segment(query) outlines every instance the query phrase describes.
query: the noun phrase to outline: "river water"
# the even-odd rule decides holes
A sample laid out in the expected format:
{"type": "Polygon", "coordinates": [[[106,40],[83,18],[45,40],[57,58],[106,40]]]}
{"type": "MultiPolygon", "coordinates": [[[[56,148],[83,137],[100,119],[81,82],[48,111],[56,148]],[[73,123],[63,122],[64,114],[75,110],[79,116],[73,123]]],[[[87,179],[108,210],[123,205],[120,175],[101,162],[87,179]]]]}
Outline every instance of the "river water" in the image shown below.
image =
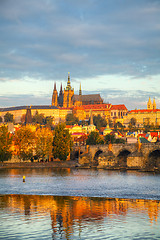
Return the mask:
{"type": "Polygon", "coordinates": [[[4,239],[8,240],[13,239],[160,239],[160,174],[146,173],[130,171],[122,172],[91,169],[64,169],[42,168],[40,169],[0,169],[0,239],[4,239]],[[23,176],[27,178],[23,183],[23,176]]]}

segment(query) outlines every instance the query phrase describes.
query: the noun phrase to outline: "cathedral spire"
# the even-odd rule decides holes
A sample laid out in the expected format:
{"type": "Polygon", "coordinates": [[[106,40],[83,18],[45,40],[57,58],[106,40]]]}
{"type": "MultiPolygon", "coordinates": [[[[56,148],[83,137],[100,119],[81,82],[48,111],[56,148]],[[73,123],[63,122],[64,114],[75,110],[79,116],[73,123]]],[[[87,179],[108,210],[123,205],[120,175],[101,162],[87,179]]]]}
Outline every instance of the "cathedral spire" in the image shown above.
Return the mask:
{"type": "Polygon", "coordinates": [[[93,117],[92,110],[90,110],[90,125],[93,125],[93,117]]]}
{"type": "Polygon", "coordinates": [[[56,91],[56,81],[54,84],[54,91],[56,91]]]}
{"type": "Polygon", "coordinates": [[[154,97],[153,102],[153,109],[156,109],[156,102],[154,97]]]}
{"type": "Polygon", "coordinates": [[[80,84],[79,95],[81,96],[82,95],[81,84],[80,82],[80,84]]]}
{"type": "Polygon", "coordinates": [[[57,101],[57,96],[58,94],[56,88],[56,83],[54,83],[54,88],[52,96],[52,101],[51,105],[53,106],[57,106],[58,102],[57,101]]]}
{"type": "Polygon", "coordinates": [[[67,85],[66,89],[69,90],[71,89],[70,74],[68,71],[68,78],[67,85]]]}
{"type": "Polygon", "coordinates": [[[59,95],[62,95],[63,94],[62,87],[62,82],[61,84],[60,91],[59,95]]]}
{"type": "Polygon", "coordinates": [[[153,109],[153,105],[152,104],[150,96],[147,104],[147,109],[153,109]]]}

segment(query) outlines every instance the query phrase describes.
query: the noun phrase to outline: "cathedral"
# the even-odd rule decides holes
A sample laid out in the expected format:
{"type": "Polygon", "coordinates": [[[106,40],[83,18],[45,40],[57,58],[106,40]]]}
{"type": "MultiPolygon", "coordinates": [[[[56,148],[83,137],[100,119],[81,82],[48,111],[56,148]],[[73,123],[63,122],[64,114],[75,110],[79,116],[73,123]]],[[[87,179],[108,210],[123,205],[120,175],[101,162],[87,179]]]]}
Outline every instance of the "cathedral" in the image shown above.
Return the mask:
{"type": "Polygon", "coordinates": [[[150,98],[150,96],[147,104],[147,108],[148,110],[152,109],[156,109],[156,105],[155,98],[153,100],[153,105],[150,98]]]}
{"type": "Polygon", "coordinates": [[[74,88],[71,87],[70,75],[68,72],[68,79],[66,89],[65,87],[63,91],[62,88],[62,83],[60,88],[59,95],[56,88],[56,83],[54,84],[54,88],[52,96],[52,106],[67,108],[78,106],[93,104],[103,104],[103,100],[100,95],[101,94],[96,94],[82,95],[81,85],[80,84],[79,95],[75,95],[74,92],[74,88]]]}

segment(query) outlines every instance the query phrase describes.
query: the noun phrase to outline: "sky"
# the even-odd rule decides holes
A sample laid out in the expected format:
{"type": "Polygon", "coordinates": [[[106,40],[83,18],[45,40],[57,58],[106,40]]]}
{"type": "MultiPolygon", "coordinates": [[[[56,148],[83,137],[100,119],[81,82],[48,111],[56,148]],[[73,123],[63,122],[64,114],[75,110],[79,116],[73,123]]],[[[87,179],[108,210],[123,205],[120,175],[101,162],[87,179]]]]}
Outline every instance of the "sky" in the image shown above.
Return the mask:
{"type": "Polygon", "coordinates": [[[55,81],[59,92],[61,82],[64,89],[66,87],[68,72],[70,72],[71,84],[75,91],[75,94],[78,94],[80,83],[82,87],[82,94],[91,94],[100,93],[105,103],[118,104],[125,104],[128,109],[145,109],[149,98],[156,100],[157,108],[160,108],[160,0],[47,0],[0,0],[0,107],[31,105],[50,105],[54,84],[55,81]]]}

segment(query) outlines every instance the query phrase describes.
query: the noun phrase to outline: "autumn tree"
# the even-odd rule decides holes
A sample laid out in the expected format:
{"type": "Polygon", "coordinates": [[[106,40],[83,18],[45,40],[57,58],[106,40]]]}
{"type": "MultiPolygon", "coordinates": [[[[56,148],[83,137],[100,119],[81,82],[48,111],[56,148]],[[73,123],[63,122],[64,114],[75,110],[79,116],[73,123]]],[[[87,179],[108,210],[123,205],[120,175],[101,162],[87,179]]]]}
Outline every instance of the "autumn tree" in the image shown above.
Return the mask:
{"type": "Polygon", "coordinates": [[[4,115],[4,122],[13,122],[14,121],[13,118],[13,114],[12,114],[8,112],[4,115]]]}
{"type": "Polygon", "coordinates": [[[6,161],[10,159],[11,159],[12,155],[11,147],[12,145],[12,139],[13,139],[11,134],[8,132],[8,128],[5,126],[1,126],[0,129],[0,161],[6,161]]]}
{"type": "Polygon", "coordinates": [[[97,132],[91,132],[88,137],[86,141],[87,146],[88,145],[91,145],[104,144],[104,142],[102,136],[99,136],[101,135],[97,132]]]}
{"type": "Polygon", "coordinates": [[[106,135],[105,135],[104,139],[106,144],[113,143],[111,144],[115,143],[116,139],[114,134],[108,134],[106,135]]]}
{"type": "Polygon", "coordinates": [[[115,143],[117,144],[120,143],[125,143],[125,140],[121,138],[116,138],[114,134],[109,134],[105,135],[104,139],[106,144],[113,143],[111,144],[115,143]]]}
{"type": "Polygon", "coordinates": [[[132,117],[130,120],[131,125],[134,127],[136,126],[136,118],[132,117]]]}
{"type": "Polygon", "coordinates": [[[122,123],[118,122],[114,124],[114,128],[115,130],[119,129],[123,130],[124,129],[124,125],[123,127],[122,123]]]}
{"type": "Polygon", "coordinates": [[[23,160],[23,161],[31,159],[33,157],[35,145],[35,132],[31,126],[29,125],[25,125],[27,126],[23,126],[15,132],[15,145],[17,150],[17,154],[19,158],[23,160]]]}
{"type": "Polygon", "coordinates": [[[45,116],[44,123],[46,126],[47,127],[51,129],[52,128],[53,118],[54,117],[48,116],[46,118],[45,116]]]}
{"type": "Polygon", "coordinates": [[[65,129],[65,124],[63,123],[61,123],[56,126],[54,131],[53,146],[53,154],[54,158],[59,158],[61,160],[66,160],[68,155],[69,155],[72,148],[73,144],[72,140],[71,135],[68,130],[69,129],[65,129]]]}
{"type": "Polygon", "coordinates": [[[1,116],[0,115],[0,124],[3,120],[1,116]]]}
{"type": "Polygon", "coordinates": [[[50,155],[51,157],[52,151],[53,135],[51,130],[47,128],[40,128],[38,129],[37,130],[35,135],[36,137],[35,152],[38,159],[42,159],[43,160],[49,158],[50,155]]]}
{"type": "Polygon", "coordinates": [[[105,127],[107,124],[106,120],[99,115],[98,116],[94,116],[93,118],[93,122],[97,129],[100,130],[101,127],[105,127]]]}
{"type": "Polygon", "coordinates": [[[39,114],[37,110],[34,116],[33,115],[32,122],[35,123],[40,124],[40,125],[44,124],[44,118],[45,120],[44,114],[39,114]]]}
{"type": "Polygon", "coordinates": [[[72,114],[67,114],[66,117],[66,123],[67,125],[71,125],[78,124],[79,120],[76,116],[73,115],[75,114],[70,113],[72,114]]]}

